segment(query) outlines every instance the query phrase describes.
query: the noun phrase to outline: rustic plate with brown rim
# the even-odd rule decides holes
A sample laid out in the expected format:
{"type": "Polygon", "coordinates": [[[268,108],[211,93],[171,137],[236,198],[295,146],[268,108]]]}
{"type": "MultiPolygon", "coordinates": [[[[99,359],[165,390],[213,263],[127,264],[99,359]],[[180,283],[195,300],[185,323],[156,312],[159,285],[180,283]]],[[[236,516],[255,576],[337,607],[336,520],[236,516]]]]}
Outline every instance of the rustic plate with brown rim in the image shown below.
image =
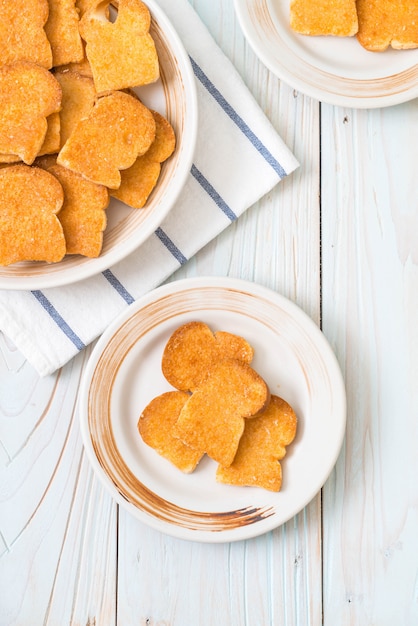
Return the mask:
{"type": "Polygon", "coordinates": [[[150,31],[158,52],[161,76],[157,82],[135,90],[146,105],[160,113],[170,121],[176,134],[176,147],[173,155],[164,163],[156,186],[143,209],[133,209],[112,198],[107,209],[107,225],[104,235],[102,252],[98,258],[89,258],[78,255],[68,255],[59,263],[23,262],[0,268],[0,288],[21,290],[46,288],[67,285],[100,273],[124,258],[136,249],[156,230],[175,203],[184,185],[191,168],[196,143],[198,112],[196,88],[193,71],[188,54],[174,28],[155,0],[146,0],[152,19],[150,31]]]}
{"type": "Polygon", "coordinates": [[[276,528],[297,514],[319,491],[329,475],[338,457],[345,431],[346,409],[344,384],[336,358],[320,329],[300,308],[275,292],[253,283],[227,278],[197,278],[182,280],[165,285],[146,295],[126,310],[102,336],[96,345],[87,366],[80,390],[79,412],[83,442],[94,471],[116,501],[142,522],[167,534],[185,539],[207,542],[228,542],[256,536],[276,528]],[[143,442],[137,430],[138,418],[149,401],[159,394],[172,389],[161,372],[161,357],[168,338],[177,327],[191,320],[205,321],[213,330],[225,330],[245,337],[253,346],[255,353],[252,365],[267,382],[272,393],[280,396],[292,405],[298,417],[297,435],[282,462],[283,482],[281,492],[271,492],[260,488],[231,486],[215,482],[216,463],[205,456],[192,474],[184,474],[143,442]]]}
{"type": "Polygon", "coordinates": [[[384,52],[371,52],[363,49],[355,37],[311,37],[297,34],[290,27],[290,0],[234,0],[236,14],[244,34],[256,54],[266,67],[286,83],[301,92],[318,100],[332,104],[356,108],[375,108],[393,105],[408,101],[418,96],[418,49],[404,50],[388,50],[384,52]]]}

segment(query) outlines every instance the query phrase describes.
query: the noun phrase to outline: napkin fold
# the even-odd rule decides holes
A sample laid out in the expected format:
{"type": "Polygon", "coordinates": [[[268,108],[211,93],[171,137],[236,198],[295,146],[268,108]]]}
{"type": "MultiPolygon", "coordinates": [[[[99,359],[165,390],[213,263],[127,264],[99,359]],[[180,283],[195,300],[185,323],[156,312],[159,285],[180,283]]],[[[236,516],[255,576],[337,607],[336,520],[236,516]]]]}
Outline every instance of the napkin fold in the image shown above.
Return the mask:
{"type": "Polygon", "coordinates": [[[298,162],[269,122],[248,90],[234,67],[221,51],[187,0],[159,0],[159,4],[173,25],[190,57],[196,79],[199,113],[199,130],[194,160],[184,188],[174,207],[161,225],[149,239],[125,259],[98,275],[71,285],[34,291],[0,290],[0,327],[42,377],[53,373],[101,334],[119,313],[142,295],[160,284],[204,246],[298,166],[298,162]]]}

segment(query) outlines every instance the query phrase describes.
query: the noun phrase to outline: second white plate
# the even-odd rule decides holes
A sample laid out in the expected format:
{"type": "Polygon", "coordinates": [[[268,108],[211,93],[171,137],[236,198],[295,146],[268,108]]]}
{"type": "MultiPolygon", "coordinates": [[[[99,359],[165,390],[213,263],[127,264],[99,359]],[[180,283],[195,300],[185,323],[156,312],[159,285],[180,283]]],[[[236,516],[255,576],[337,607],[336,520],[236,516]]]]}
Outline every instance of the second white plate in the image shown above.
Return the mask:
{"type": "Polygon", "coordinates": [[[267,68],[289,85],[311,97],[332,104],[357,108],[377,108],[402,103],[418,96],[418,49],[410,50],[390,50],[380,53],[366,51],[354,37],[349,38],[333,37],[310,37],[297,34],[289,27],[290,4],[289,0],[234,0],[235,10],[243,32],[254,51],[267,68]]]}
{"type": "Polygon", "coordinates": [[[323,334],[309,317],[293,303],[272,291],[252,283],[225,278],[205,278],[178,281],[156,289],[127,309],[99,340],[89,361],[81,389],[79,407],[83,442],[93,468],[113,497],[139,520],[161,531],[181,538],[209,542],[224,542],[244,539],[264,533],[284,523],[300,511],[321,488],[336,462],[344,436],[346,414],[345,391],[340,370],[335,357],[323,334]],[[203,320],[214,330],[223,330],[242,335],[253,345],[255,353],[252,365],[267,382],[272,393],[280,396],[292,405],[298,417],[298,432],[283,461],[283,486],[279,493],[256,488],[233,487],[215,482],[216,464],[205,456],[193,474],[184,474],[146,445],[138,434],[137,423],[140,414],[151,399],[170,388],[161,371],[161,357],[168,338],[179,325],[192,320],[203,320]]]}

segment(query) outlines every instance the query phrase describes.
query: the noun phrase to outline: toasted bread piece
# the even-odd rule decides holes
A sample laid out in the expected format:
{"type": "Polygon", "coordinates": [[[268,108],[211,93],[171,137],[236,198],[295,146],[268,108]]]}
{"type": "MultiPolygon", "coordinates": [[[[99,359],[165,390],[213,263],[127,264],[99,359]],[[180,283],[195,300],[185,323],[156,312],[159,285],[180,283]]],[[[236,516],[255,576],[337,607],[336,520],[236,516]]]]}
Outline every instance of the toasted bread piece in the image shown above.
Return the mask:
{"type": "Polygon", "coordinates": [[[290,25],[293,30],[301,34],[315,36],[352,36],[356,34],[358,29],[358,23],[355,0],[320,0],[316,2],[312,2],[309,0],[291,0],[290,7],[290,25]]]}
{"type": "Polygon", "coordinates": [[[8,65],[18,61],[31,61],[49,70],[52,66],[52,51],[44,27],[47,20],[49,11],[48,0],[6,0],[1,3],[0,38],[0,65],[8,65]]]}
{"type": "Polygon", "coordinates": [[[184,443],[197,451],[208,454],[214,460],[227,467],[231,464],[235,456],[244,428],[245,418],[250,418],[265,408],[269,400],[269,390],[264,380],[246,363],[236,360],[225,360],[218,362],[212,366],[209,374],[185,404],[173,429],[173,434],[181,439],[184,443]]]}
{"type": "MultiPolygon", "coordinates": [[[[93,77],[92,70],[85,51],[85,42],[82,38],[83,50],[83,59],[76,63],[71,63],[62,67],[77,72],[83,76],[93,77]]],[[[96,9],[97,0],[76,0],[76,8],[79,14],[80,20],[86,12],[90,9],[96,9]]],[[[104,10],[104,18],[109,19],[110,14],[108,6],[104,10]]]]}
{"type": "Polygon", "coordinates": [[[99,98],[87,117],[80,120],[58,155],[57,162],[62,165],[82,175],[87,179],[112,189],[119,188],[121,181],[120,170],[130,167],[138,156],[146,152],[155,138],[155,123],[153,115],[140,101],[128,94],[121,92],[115,92],[109,95],[99,98]]]}
{"type": "Polygon", "coordinates": [[[80,120],[87,117],[91,111],[97,99],[97,94],[92,79],[77,72],[69,69],[64,69],[56,71],[54,75],[60,85],[62,92],[62,105],[60,113],[61,131],[61,137],[60,146],[57,151],[62,147],[70,136],[80,120]]]}
{"type": "Polygon", "coordinates": [[[253,350],[246,340],[239,336],[224,332],[213,333],[207,324],[199,321],[194,321],[185,324],[178,328],[170,337],[164,349],[161,363],[163,375],[172,386],[183,391],[195,391],[206,377],[214,363],[222,359],[237,359],[250,364],[253,357],[253,350]]]}
{"type": "Polygon", "coordinates": [[[61,65],[58,69],[60,71],[64,71],[69,70],[77,73],[82,76],[86,76],[90,78],[93,78],[91,67],[86,55],[85,48],[85,43],[82,39],[83,56],[81,60],[77,62],[73,62],[66,64],[61,65]]]}
{"type": "Polygon", "coordinates": [[[84,56],[82,60],[76,63],[72,63],[60,66],[59,70],[69,70],[75,72],[84,77],[93,78],[93,76],[90,64],[86,56],[84,56]]]}
{"type": "Polygon", "coordinates": [[[21,158],[15,155],[5,154],[0,154],[0,164],[10,164],[17,163],[21,162],[21,158]]]}
{"type": "Polygon", "coordinates": [[[80,18],[90,9],[95,9],[97,4],[97,0],[76,0],[75,5],[78,12],[80,18]]]}
{"type": "Polygon", "coordinates": [[[0,154],[15,155],[27,164],[31,164],[39,152],[44,142],[48,127],[47,117],[60,110],[61,102],[61,88],[51,72],[36,64],[29,62],[20,61],[13,64],[0,67],[0,154]]]}
{"type": "Polygon", "coordinates": [[[384,51],[390,46],[395,49],[409,49],[418,47],[418,0],[409,0],[405,2],[393,2],[389,0],[357,0],[357,8],[359,27],[357,37],[360,44],[366,49],[372,51],[384,51]]]}
{"type": "Polygon", "coordinates": [[[172,434],[172,429],[177,420],[181,410],[189,398],[189,394],[181,391],[170,391],[154,398],[143,411],[138,421],[138,430],[145,443],[151,447],[185,473],[189,473],[194,470],[202,457],[202,453],[189,447],[172,434]]]}
{"type": "Polygon", "coordinates": [[[65,237],[67,254],[79,254],[91,258],[98,257],[102,249],[103,235],[107,222],[105,210],[109,203],[109,194],[107,188],[87,180],[80,175],[56,164],[48,167],[48,171],[56,177],[64,189],[64,203],[58,217],[62,225],[65,237]]]}
{"type": "Polygon", "coordinates": [[[108,21],[105,10],[109,3],[98,0],[86,11],[80,21],[80,33],[86,43],[86,54],[91,66],[96,89],[100,93],[148,84],[156,81],[159,77],[159,66],[158,57],[154,42],[149,32],[151,21],[150,13],[146,5],[140,0],[119,0],[117,17],[114,22],[108,21]]]}
{"type": "Polygon", "coordinates": [[[6,167],[0,169],[0,265],[8,265],[20,261],[40,261],[55,262],[59,261],[64,257],[66,250],[64,234],[57,215],[62,206],[64,197],[62,186],[53,175],[39,168],[20,164],[6,167]]]}
{"type": "Polygon", "coordinates": [[[280,491],[282,484],[282,469],[280,461],[286,455],[286,448],[293,440],[296,434],[297,426],[297,417],[291,406],[278,396],[272,395],[268,407],[256,417],[245,421],[245,428],[232,464],[228,467],[218,466],[216,476],[217,482],[241,486],[255,486],[274,491],[280,491]]]}
{"type": "Polygon", "coordinates": [[[247,340],[238,335],[223,331],[216,331],[214,335],[219,352],[218,358],[222,358],[235,359],[250,364],[254,355],[254,350],[247,340]]]}
{"type": "Polygon", "coordinates": [[[75,5],[75,0],[49,0],[49,14],[48,19],[45,25],[45,30],[52,49],[53,65],[55,67],[73,62],[80,62],[84,56],[84,50],[81,37],[79,31],[79,15],[75,5]]]}
{"type": "Polygon", "coordinates": [[[159,178],[161,170],[161,163],[170,157],[174,150],[176,141],[174,131],[170,123],[161,115],[157,112],[153,111],[154,118],[156,123],[156,135],[154,141],[146,153],[142,156],[138,157],[134,164],[129,168],[121,172],[121,184],[119,188],[111,191],[111,195],[117,198],[124,203],[134,208],[142,208],[146,203],[159,178]]]}
{"type": "Polygon", "coordinates": [[[37,156],[42,156],[48,154],[56,154],[60,148],[61,134],[60,113],[56,112],[50,115],[47,119],[47,131],[45,136],[44,141],[39,151],[37,156]]]}

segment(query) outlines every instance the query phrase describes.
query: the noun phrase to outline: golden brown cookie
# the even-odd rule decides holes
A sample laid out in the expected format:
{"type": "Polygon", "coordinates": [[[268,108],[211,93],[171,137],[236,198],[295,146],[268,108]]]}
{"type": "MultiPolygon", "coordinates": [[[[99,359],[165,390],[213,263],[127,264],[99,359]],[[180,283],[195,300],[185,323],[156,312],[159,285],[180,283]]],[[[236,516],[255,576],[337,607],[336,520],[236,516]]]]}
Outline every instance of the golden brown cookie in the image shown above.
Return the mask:
{"type": "MultiPolygon", "coordinates": [[[[95,9],[98,3],[97,0],[76,0],[76,1],[75,5],[78,12],[80,18],[90,9],[95,9]]],[[[105,11],[105,14],[107,18],[109,15],[109,8],[107,7],[105,11]]]]}
{"type": "Polygon", "coordinates": [[[86,43],[86,54],[91,66],[96,89],[100,93],[148,84],[156,81],[159,77],[159,65],[157,53],[154,42],[149,32],[151,21],[151,17],[147,6],[140,0],[119,0],[117,17],[114,22],[108,20],[105,11],[109,3],[97,0],[84,14],[80,21],[80,33],[86,43]]]}
{"type": "Polygon", "coordinates": [[[17,163],[21,162],[21,160],[18,156],[14,155],[4,154],[0,154],[0,164],[10,164],[17,163]]]}
{"type": "Polygon", "coordinates": [[[134,208],[142,208],[156,185],[161,171],[161,163],[170,157],[173,152],[175,147],[175,136],[174,131],[170,123],[162,116],[158,112],[153,111],[154,118],[156,123],[156,135],[154,141],[146,153],[142,156],[138,157],[134,164],[129,168],[121,172],[121,183],[119,189],[111,191],[111,195],[117,198],[124,203],[134,208]]]}
{"type": "Polygon", "coordinates": [[[0,169],[0,265],[8,265],[20,261],[39,261],[56,262],[61,260],[64,256],[66,251],[65,240],[61,224],[57,216],[62,206],[64,197],[62,187],[56,178],[51,174],[39,168],[20,164],[6,167],[0,169]]]}
{"type": "Polygon", "coordinates": [[[44,27],[47,20],[49,11],[48,0],[6,0],[1,3],[0,36],[0,65],[8,65],[17,61],[31,61],[49,70],[52,66],[52,51],[44,27]]]}
{"type": "Polygon", "coordinates": [[[64,203],[58,217],[62,225],[66,242],[66,254],[78,254],[92,258],[98,257],[102,249],[103,235],[107,222],[105,210],[109,203],[109,194],[107,188],[87,180],[80,175],[59,165],[48,165],[48,171],[56,177],[64,189],[64,203]]]}
{"type": "Polygon", "coordinates": [[[84,56],[84,50],[79,30],[79,15],[75,5],[75,0],[49,0],[49,14],[48,19],[45,25],[45,30],[52,49],[53,66],[55,67],[73,62],[80,62],[84,56]]]}
{"type": "MultiPolygon", "coordinates": [[[[76,63],[72,63],[62,67],[69,69],[77,72],[83,76],[93,77],[91,67],[86,55],[85,48],[85,43],[82,39],[83,49],[83,59],[76,63]]],[[[95,9],[98,0],[76,0],[76,8],[79,14],[80,20],[86,12],[90,9],[95,9]]],[[[110,12],[109,11],[109,7],[105,7],[103,16],[109,19],[110,12]]]]}
{"type": "Polygon", "coordinates": [[[44,141],[39,151],[37,156],[42,156],[48,154],[57,154],[60,148],[61,134],[60,113],[56,112],[51,114],[47,119],[47,131],[45,136],[44,141]]]}
{"type": "Polygon", "coordinates": [[[396,49],[409,49],[418,47],[418,0],[409,0],[405,2],[393,2],[389,0],[357,0],[357,9],[359,24],[357,39],[364,48],[371,51],[384,51],[390,46],[396,49]]]}
{"type": "Polygon", "coordinates": [[[15,155],[27,164],[31,164],[39,152],[44,142],[48,127],[47,117],[60,110],[61,102],[61,88],[51,72],[33,63],[21,61],[10,65],[0,67],[0,154],[15,155]]]}
{"type": "Polygon", "coordinates": [[[155,137],[155,122],[152,113],[138,100],[123,92],[116,92],[98,99],[88,116],[80,121],[58,155],[57,162],[62,165],[82,175],[89,180],[114,189],[119,187],[121,180],[120,170],[126,169],[132,165],[138,156],[147,151],[155,137]]]}
{"type": "MultiPolygon", "coordinates": [[[[38,152],[37,157],[40,156],[57,153],[60,147],[60,114],[56,112],[47,117],[47,131],[43,143],[38,152]]],[[[21,162],[20,156],[0,154],[0,163],[16,163],[21,162]]]]}
{"type": "Polygon", "coordinates": [[[83,55],[82,59],[78,62],[74,62],[62,65],[58,68],[57,68],[60,72],[68,70],[75,72],[82,76],[86,76],[87,77],[92,78],[93,76],[90,64],[87,58],[85,51],[85,43],[82,39],[83,55]]]}
{"type": "Polygon", "coordinates": [[[61,137],[60,146],[57,151],[63,146],[73,131],[80,120],[87,117],[94,106],[97,96],[93,81],[91,78],[83,75],[76,71],[67,69],[56,71],[54,75],[60,85],[62,92],[62,104],[60,113],[61,133],[61,137]]]}
{"type": "Polygon", "coordinates": [[[209,374],[185,404],[173,429],[173,434],[181,439],[185,444],[202,453],[206,453],[213,459],[222,465],[227,467],[231,464],[235,456],[244,428],[245,418],[252,418],[267,405],[270,396],[268,388],[264,380],[246,363],[236,360],[227,360],[218,362],[212,366],[209,374]]]}
{"type": "Polygon", "coordinates": [[[320,0],[316,2],[309,0],[291,0],[290,5],[290,26],[294,31],[304,35],[321,36],[333,35],[334,36],[351,36],[355,35],[358,29],[358,23],[355,0],[320,0]]]}
{"type": "Polygon", "coordinates": [[[138,423],[138,430],[144,442],[151,447],[185,473],[189,473],[193,471],[202,457],[202,453],[191,448],[185,444],[179,439],[172,434],[172,429],[177,420],[181,410],[190,397],[187,393],[179,391],[171,391],[160,395],[155,398],[149,403],[140,416],[138,423]]]}
{"type": "Polygon", "coordinates": [[[214,364],[221,359],[237,359],[250,364],[253,357],[253,350],[246,340],[239,336],[224,332],[213,333],[207,324],[199,321],[194,321],[185,324],[178,328],[170,337],[165,347],[162,358],[162,371],[166,379],[173,387],[185,391],[195,391],[201,384],[214,364]]]}
{"type": "Polygon", "coordinates": [[[278,396],[272,395],[269,405],[262,413],[255,417],[245,421],[245,428],[232,464],[228,467],[218,466],[216,476],[217,482],[241,486],[255,486],[274,491],[280,491],[282,484],[282,469],[280,461],[286,455],[286,448],[293,440],[296,434],[297,426],[297,417],[291,406],[278,396]]]}

